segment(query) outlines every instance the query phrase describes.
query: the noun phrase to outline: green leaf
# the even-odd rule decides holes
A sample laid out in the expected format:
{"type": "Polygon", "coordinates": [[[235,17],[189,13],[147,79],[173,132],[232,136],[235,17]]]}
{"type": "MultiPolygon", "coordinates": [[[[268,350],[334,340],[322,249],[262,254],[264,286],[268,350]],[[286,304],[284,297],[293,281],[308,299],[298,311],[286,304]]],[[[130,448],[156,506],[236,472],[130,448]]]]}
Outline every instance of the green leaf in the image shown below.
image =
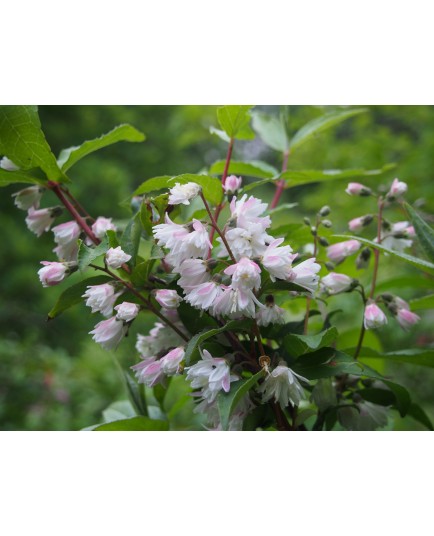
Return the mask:
{"type": "Polygon", "coordinates": [[[96,259],[101,256],[105,254],[109,248],[108,240],[106,236],[99,245],[91,247],[87,246],[83,241],[79,240],[78,261],[78,268],[82,271],[92,263],[96,259]]]}
{"type": "Polygon", "coordinates": [[[199,184],[202,188],[203,193],[208,202],[214,205],[218,205],[221,201],[223,197],[223,189],[220,180],[215,177],[211,177],[204,175],[185,174],[174,177],[168,176],[155,177],[146,181],[139,186],[134,193],[133,196],[141,195],[147,193],[164,189],[172,188],[176,183],[185,184],[189,182],[193,182],[199,184]]]}
{"type": "Polygon", "coordinates": [[[434,429],[433,425],[430,419],[423,409],[419,405],[412,403],[408,409],[407,414],[417,421],[424,425],[429,430],[433,431],[434,429]]]}
{"type": "Polygon", "coordinates": [[[309,122],[298,131],[290,141],[290,146],[291,152],[299,148],[313,137],[326,130],[344,121],[345,120],[367,111],[368,109],[360,108],[358,109],[353,109],[341,111],[335,111],[327,113],[309,122]]]}
{"type": "Polygon", "coordinates": [[[254,139],[254,133],[249,126],[250,118],[251,120],[250,110],[253,106],[245,105],[230,105],[217,108],[217,116],[219,124],[224,131],[230,138],[241,139],[254,139]]]}
{"type": "Polygon", "coordinates": [[[319,349],[323,347],[328,346],[337,338],[338,333],[335,327],[332,327],[316,335],[306,335],[290,334],[284,337],[283,344],[290,355],[296,358],[302,355],[319,349]]]}
{"type": "Polygon", "coordinates": [[[6,156],[16,164],[21,170],[29,170],[33,168],[39,168],[44,171],[49,180],[56,181],[63,177],[62,171],[60,170],[55,157],[45,138],[38,115],[37,106],[0,106],[0,153],[6,156]]]}
{"type": "Polygon", "coordinates": [[[403,386],[382,378],[381,381],[389,387],[395,396],[395,405],[399,412],[402,417],[406,415],[409,408],[411,404],[411,399],[410,395],[407,390],[403,386]]]}
{"type": "Polygon", "coordinates": [[[281,119],[263,112],[254,112],[252,124],[253,128],[261,138],[266,145],[280,152],[286,152],[289,146],[289,142],[285,127],[281,119]]]}
{"type": "Polygon", "coordinates": [[[92,430],[95,431],[165,431],[169,430],[169,423],[166,421],[150,419],[150,418],[143,416],[138,416],[127,419],[119,420],[99,425],[92,430]]]}
{"type": "MultiPolygon", "coordinates": [[[[263,179],[264,178],[271,178],[279,174],[278,170],[272,166],[262,161],[248,161],[250,162],[235,161],[231,160],[228,171],[228,174],[232,174],[246,176],[263,179]]],[[[212,164],[209,170],[209,173],[219,175],[223,174],[227,161],[221,160],[212,164]]]]}
{"type": "MultiPolygon", "coordinates": [[[[387,353],[379,352],[370,348],[363,347],[361,350],[359,359],[365,360],[366,359],[384,359],[395,362],[410,363],[416,365],[434,368],[434,349],[405,349],[387,353]]],[[[350,350],[346,350],[346,352],[351,353],[355,351],[351,348],[350,350]]]]}
{"type": "Polygon", "coordinates": [[[241,321],[237,320],[229,321],[224,327],[212,329],[207,328],[192,337],[185,350],[185,354],[184,359],[187,365],[189,365],[190,361],[199,354],[198,349],[199,345],[211,337],[218,335],[226,331],[231,330],[251,331],[252,327],[252,321],[248,320],[241,321]]]}
{"type": "Polygon", "coordinates": [[[339,169],[321,170],[289,170],[284,172],[279,175],[279,179],[284,179],[287,183],[286,187],[291,187],[316,182],[325,182],[333,180],[351,179],[364,177],[367,178],[374,176],[381,176],[397,166],[390,162],[379,169],[368,170],[362,169],[349,169],[343,170],[339,169]]]}
{"type": "Polygon", "coordinates": [[[216,322],[213,318],[201,311],[191,306],[186,302],[184,301],[180,303],[177,311],[181,320],[185,326],[187,326],[190,333],[195,334],[206,329],[219,328],[216,322]]]}
{"type": "Polygon", "coordinates": [[[59,156],[58,163],[62,170],[62,171],[66,171],[84,157],[98,150],[121,141],[134,142],[141,142],[145,140],[145,135],[130,125],[126,124],[123,124],[116,127],[109,132],[95,139],[86,141],[79,146],[72,147],[62,150],[59,156]]]}
{"type": "Polygon", "coordinates": [[[209,128],[209,132],[217,136],[222,140],[228,143],[230,143],[230,139],[228,135],[223,131],[212,126],[209,128]]]}
{"type": "Polygon", "coordinates": [[[23,171],[19,170],[15,171],[8,171],[0,168],[0,187],[4,187],[16,183],[22,183],[42,185],[46,185],[47,181],[35,176],[30,172],[23,171]]]}
{"type": "Polygon", "coordinates": [[[83,303],[82,295],[86,292],[87,286],[99,285],[106,283],[112,279],[107,276],[96,276],[85,279],[66,289],[60,296],[54,306],[48,314],[48,318],[52,319],[58,316],[63,312],[73,306],[79,303],[83,303]]]}
{"type": "Polygon", "coordinates": [[[362,243],[384,252],[402,260],[429,274],[434,275],[434,264],[429,262],[407,254],[391,250],[387,248],[382,245],[377,243],[357,236],[343,235],[334,235],[332,237],[347,240],[356,240],[362,243]]]}
{"type": "Polygon", "coordinates": [[[131,275],[131,281],[135,286],[140,287],[146,285],[148,282],[148,278],[153,266],[155,263],[155,259],[149,259],[137,264],[133,269],[131,275]]]}
{"type": "Polygon", "coordinates": [[[345,374],[351,374],[361,376],[364,374],[364,369],[362,364],[356,361],[350,356],[344,353],[331,348],[322,348],[309,354],[305,354],[296,361],[291,367],[295,372],[311,380],[330,377],[345,374]]]}
{"type": "Polygon", "coordinates": [[[372,403],[379,405],[386,406],[391,406],[395,404],[396,398],[393,392],[389,390],[382,388],[365,388],[357,391],[360,396],[365,400],[372,403]]]}
{"type": "Polygon", "coordinates": [[[256,385],[259,380],[265,376],[265,371],[263,369],[248,379],[244,379],[231,383],[230,390],[228,393],[221,392],[218,396],[217,403],[218,401],[218,407],[222,428],[225,432],[228,429],[230,416],[231,416],[237,405],[243,397],[252,387],[256,385]]]}
{"type": "Polygon", "coordinates": [[[117,401],[111,404],[102,412],[105,423],[109,423],[115,421],[136,416],[136,414],[132,405],[129,400],[120,400],[122,401],[117,401]]]}
{"type": "Polygon", "coordinates": [[[434,294],[430,294],[430,295],[425,296],[411,300],[409,302],[410,307],[412,311],[417,310],[419,310],[434,309],[434,294]]]}
{"type": "Polygon", "coordinates": [[[273,282],[269,279],[261,288],[260,294],[268,293],[296,291],[302,293],[310,293],[307,289],[289,281],[277,280],[273,282]]]}
{"type": "Polygon", "coordinates": [[[395,290],[401,290],[404,288],[413,289],[433,289],[433,280],[429,277],[420,277],[416,278],[413,276],[402,276],[389,279],[385,281],[378,282],[376,286],[377,293],[381,293],[386,291],[395,290]]]}
{"type": "Polygon", "coordinates": [[[123,371],[124,378],[128,396],[131,402],[139,415],[147,416],[147,412],[146,401],[143,389],[143,385],[139,385],[137,381],[127,372],[123,371]]]}
{"type": "Polygon", "coordinates": [[[120,241],[122,250],[133,258],[127,263],[135,266],[141,235],[141,228],[140,215],[138,212],[128,223],[123,233],[120,241]]]}
{"type": "Polygon", "coordinates": [[[408,213],[413,224],[414,229],[422,247],[426,255],[430,260],[434,262],[434,231],[407,202],[403,204],[408,213]]]}

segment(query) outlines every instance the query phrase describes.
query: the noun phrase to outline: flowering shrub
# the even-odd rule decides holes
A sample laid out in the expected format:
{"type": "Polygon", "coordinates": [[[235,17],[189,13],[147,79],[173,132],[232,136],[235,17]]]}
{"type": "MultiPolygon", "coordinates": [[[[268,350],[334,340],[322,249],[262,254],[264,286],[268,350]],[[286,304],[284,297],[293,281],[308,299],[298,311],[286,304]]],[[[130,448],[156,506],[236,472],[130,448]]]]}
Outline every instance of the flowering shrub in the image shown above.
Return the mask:
{"type": "Polygon", "coordinates": [[[66,289],[48,315],[51,319],[80,302],[100,317],[91,333],[94,341],[108,351],[116,349],[143,312],[153,312],[157,321],[148,334],[137,335],[138,363],[124,373],[133,416],[93,427],[97,430],[162,430],[170,428],[170,416],[149,410],[149,399],[160,401],[172,377],[183,377],[196,401],[195,411],[203,416],[204,428],[215,430],[269,429],[288,430],[372,430],[386,426],[390,412],[413,416],[428,428],[433,428],[424,410],[412,402],[408,390],[366,364],[366,359],[381,358],[419,363],[434,358],[427,349],[414,349],[379,355],[363,345],[366,331],[379,329],[390,321],[407,331],[421,319],[401,297],[376,289],[382,253],[434,275],[434,232],[417,212],[405,202],[407,184],[397,179],[374,188],[352,181],[345,188],[331,182],[344,195],[359,196],[361,209],[374,211],[354,218],[347,224],[352,234],[376,226],[369,239],[359,236],[331,234],[330,206],[321,207],[313,223],[306,217],[304,224],[275,226],[272,219],[280,213],[290,214],[291,207],[280,203],[283,189],[303,184],[383,175],[390,167],[374,170],[289,171],[289,156],[316,133],[364,111],[358,109],[330,112],[306,125],[290,139],[286,122],[251,110],[250,106],[224,106],[217,111],[221,130],[212,130],[229,144],[225,160],[212,165],[206,173],[151,178],[138,187],[131,197],[132,218],[122,227],[105,215],[94,219],[72,195],[67,170],[89,153],[119,141],[142,142],[145,136],[129,125],[122,125],[99,138],[65,150],[56,160],[43,135],[35,106],[13,106],[0,108],[0,184],[25,183],[32,185],[13,194],[16,207],[27,212],[26,225],[37,237],[53,231],[55,260],[42,260],[38,274],[43,287],[65,284],[71,273],[80,271],[83,280],[66,289]],[[343,348],[333,318],[337,311],[330,308],[335,294],[359,294],[360,311],[353,311],[360,328],[351,348],[343,348]],[[264,162],[241,162],[231,159],[235,141],[254,138],[251,119],[254,129],[269,147],[282,153],[283,165],[280,172],[264,162]],[[250,192],[268,183],[274,184],[275,194],[269,206],[250,192]],[[366,271],[366,284],[343,272],[353,256],[357,269],[366,271]],[[387,209],[397,205],[408,214],[406,221],[392,222],[386,219],[387,209]],[[429,261],[406,254],[416,238],[429,261]],[[58,198],[59,206],[39,208],[50,192],[58,198]],[[291,313],[292,304],[303,302],[302,318],[291,313]],[[68,221],[56,223],[65,214],[68,221]]]}

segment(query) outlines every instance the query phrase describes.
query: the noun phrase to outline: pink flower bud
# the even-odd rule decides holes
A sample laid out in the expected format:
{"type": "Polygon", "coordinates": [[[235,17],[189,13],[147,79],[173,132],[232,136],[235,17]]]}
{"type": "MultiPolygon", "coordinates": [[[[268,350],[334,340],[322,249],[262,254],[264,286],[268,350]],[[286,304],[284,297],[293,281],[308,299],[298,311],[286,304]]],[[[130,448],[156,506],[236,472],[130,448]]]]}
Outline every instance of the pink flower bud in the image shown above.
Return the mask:
{"type": "Polygon", "coordinates": [[[320,286],[321,284],[321,289],[330,294],[336,294],[348,290],[352,285],[354,280],[350,277],[344,274],[332,272],[327,275],[321,279],[320,286]]]}
{"type": "Polygon", "coordinates": [[[116,226],[112,222],[112,218],[98,217],[92,226],[92,230],[96,237],[100,239],[104,238],[107,231],[110,230],[116,231],[116,226]]]}
{"type": "Polygon", "coordinates": [[[128,331],[128,326],[114,316],[113,317],[98,323],[93,330],[88,333],[93,334],[93,340],[101,345],[104,349],[108,350],[115,349],[128,331]]]}
{"type": "Polygon", "coordinates": [[[234,175],[229,175],[231,176],[227,177],[223,187],[226,193],[229,194],[237,192],[241,187],[242,183],[242,179],[241,177],[237,177],[234,175]]]}
{"type": "Polygon", "coordinates": [[[400,308],[397,312],[396,317],[397,321],[404,330],[408,330],[412,326],[417,323],[420,319],[420,317],[406,308],[400,308]]]}
{"type": "Polygon", "coordinates": [[[57,226],[52,229],[57,246],[53,251],[58,255],[59,259],[69,260],[75,260],[78,252],[78,244],[77,240],[80,234],[81,230],[80,226],[74,221],[70,221],[65,223],[64,223],[57,226]]]}
{"type": "Polygon", "coordinates": [[[383,312],[376,304],[372,302],[366,306],[364,314],[364,325],[366,329],[375,329],[384,325],[387,324],[387,318],[383,312]]]}
{"type": "Polygon", "coordinates": [[[184,357],[185,353],[184,347],[177,347],[172,350],[161,358],[161,367],[163,372],[168,375],[173,375],[177,373],[180,365],[184,357]]]}
{"type": "Polygon", "coordinates": [[[350,184],[349,182],[347,189],[344,191],[350,195],[363,196],[367,196],[371,194],[371,189],[367,187],[360,183],[352,182],[350,184]]]}
{"type": "Polygon", "coordinates": [[[117,320],[121,320],[128,323],[132,321],[138,314],[140,310],[139,306],[137,304],[129,302],[124,302],[113,308],[117,311],[116,318],[117,320]]]}
{"type": "Polygon", "coordinates": [[[389,192],[386,197],[389,197],[396,198],[401,196],[407,192],[408,187],[406,183],[404,182],[399,181],[399,179],[395,178],[392,184],[389,192]]]}
{"type": "Polygon", "coordinates": [[[327,248],[327,255],[329,259],[335,262],[340,262],[348,256],[353,254],[359,250],[361,246],[360,242],[356,240],[347,240],[349,241],[340,242],[332,245],[327,248]]]}
{"type": "Polygon", "coordinates": [[[67,265],[63,263],[42,261],[41,263],[45,266],[39,270],[38,274],[43,287],[47,287],[56,285],[60,283],[65,277],[68,271],[67,265]]]}
{"type": "Polygon", "coordinates": [[[132,257],[124,252],[121,248],[121,246],[117,246],[119,247],[109,249],[106,254],[106,262],[108,266],[115,269],[119,269],[123,264],[129,261],[132,257]]]}
{"type": "Polygon", "coordinates": [[[25,220],[28,228],[31,231],[39,237],[45,232],[49,230],[55,218],[58,214],[56,209],[48,208],[37,210],[31,207],[28,211],[28,214],[25,220]]]}
{"type": "Polygon", "coordinates": [[[38,186],[32,186],[19,191],[11,195],[15,198],[14,202],[17,207],[22,210],[27,210],[31,208],[39,209],[39,203],[42,195],[43,189],[38,186]]]}
{"type": "Polygon", "coordinates": [[[180,303],[182,299],[175,290],[162,289],[155,291],[155,299],[163,308],[168,309],[174,309],[178,308],[180,303]]]}
{"type": "Polygon", "coordinates": [[[113,285],[108,283],[99,285],[88,286],[83,298],[87,298],[86,303],[87,306],[91,307],[92,313],[99,312],[104,316],[108,317],[112,314],[114,303],[121,294],[121,292],[115,294],[115,289],[113,285]]]}
{"type": "Polygon", "coordinates": [[[368,225],[373,221],[373,217],[370,215],[365,215],[367,216],[363,216],[356,218],[352,219],[348,224],[350,230],[354,232],[360,230],[364,227],[368,225]]]}

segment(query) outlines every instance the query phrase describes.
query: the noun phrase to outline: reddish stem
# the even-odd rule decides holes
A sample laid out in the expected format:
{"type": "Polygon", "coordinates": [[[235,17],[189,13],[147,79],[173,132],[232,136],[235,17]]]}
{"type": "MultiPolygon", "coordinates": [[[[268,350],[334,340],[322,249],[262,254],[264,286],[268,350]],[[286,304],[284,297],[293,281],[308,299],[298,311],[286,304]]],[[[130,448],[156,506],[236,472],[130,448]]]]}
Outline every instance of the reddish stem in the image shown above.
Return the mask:
{"type": "MultiPolygon", "coordinates": [[[[369,299],[373,299],[375,291],[379,265],[380,252],[378,249],[374,249],[374,266],[373,275],[370,293],[369,295],[369,299]]],[[[380,244],[381,242],[382,218],[382,216],[384,205],[384,200],[380,197],[378,201],[378,211],[377,234],[377,243],[380,244]]]]}
{"type": "MultiPolygon", "coordinates": [[[[284,179],[277,181],[276,190],[273,199],[270,206],[271,209],[274,209],[277,205],[283,192],[286,183],[284,179]]],[[[287,169],[290,151],[289,149],[283,153],[283,157],[282,172],[285,172],[287,169]]]]}

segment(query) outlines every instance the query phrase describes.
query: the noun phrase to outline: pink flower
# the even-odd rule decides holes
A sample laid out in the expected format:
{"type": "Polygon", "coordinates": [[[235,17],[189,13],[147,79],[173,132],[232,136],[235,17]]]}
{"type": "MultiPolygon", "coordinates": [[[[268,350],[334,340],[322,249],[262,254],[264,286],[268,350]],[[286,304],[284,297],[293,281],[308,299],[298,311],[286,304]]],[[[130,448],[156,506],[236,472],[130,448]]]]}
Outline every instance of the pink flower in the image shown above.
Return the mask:
{"type": "Polygon", "coordinates": [[[216,316],[228,316],[231,318],[238,318],[243,315],[251,318],[255,318],[255,304],[262,308],[263,306],[257,299],[251,289],[234,288],[225,286],[222,292],[214,301],[212,305],[212,313],[216,316]]]}
{"type": "Polygon", "coordinates": [[[297,255],[291,253],[293,249],[289,246],[277,247],[284,241],[283,237],[272,241],[266,249],[261,258],[261,262],[262,264],[270,274],[270,279],[274,282],[276,278],[286,280],[290,278],[292,270],[292,263],[297,255]]]}
{"type": "Polygon", "coordinates": [[[319,276],[315,275],[321,270],[321,266],[315,262],[316,258],[311,258],[304,261],[293,267],[291,275],[291,281],[304,288],[312,292],[313,292],[317,289],[319,281],[319,276]]]}
{"type": "Polygon", "coordinates": [[[64,259],[70,261],[76,259],[78,251],[78,244],[77,240],[81,231],[80,226],[74,221],[70,221],[53,227],[54,239],[57,245],[57,247],[53,250],[60,259],[64,259]]]}
{"type": "Polygon", "coordinates": [[[399,308],[396,314],[396,318],[401,327],[405,330],[407,330],[412,326],[417,323],[420,319],[420,317],[406,308],[399,308]]]}
{"type": "Polygon", "coordinates": [[[201,186],[193,182],[185,184],[175,183],[175,186],[169,190],[169,199],[168,201],[170,205],[182,204],[186,205],[190,205],[190,200],[197,196],[201,190],[201,186]]]}
{"type": "MultiPolygon", "coordinates": [[[[244,227],[236,227],[228,230],[225,234],[228,243],[235,258],[238,260],[242,257],[253,257],[262,255],[266,248],[266,243],[273,239],[264,230],[262,223],[249,222],[244,229],[244,227]]],[[[222,238],[218,237],[217,241],[222,244],[221,251],[218,257],[227,256],[228,252],[222,242],[222,238]]]]}
{"type": "Polygon", "coordinates": [[[40,262],[45,266],[39,270],[38,274],[43,287],[47,287],[56,285],[60,283],[64,279],[68,272],[68,268],[66,264],[57,262],[51,262],[44,261],[40,262]]]}
{"type": "Polygon", "coordinates": [[[322,278],[320,283],[322,290],[329,294],[336,294],[348,290],[352,285],[354,280],[350,277],[344,274],[332,272],[322,278]]]}
{"type": "Polygon", "coordinates": [[[110,230],[116,231],[116,226],[112,222],[112,218],[98,217],[92,226],[92,230],[96,237],[100,239],[104,238],[107,231],[110,230]]]}
{"type": "Polygon", "coordinates": [[[108,350],[115,349],[126,334],[128,330],[128,326],[114,316],[106,320],[99,322],[89,334],[93,334],[93,340],[101,345],[104,349],[108,350]]]}
{"type": "Polygon", "coordinates": [[[367,196],[371,194],[371,189],[367,187],[360,183],[352,182],[350,184],[349,182],[347,189],[344,191],[350,195],[367,196]]]}
{"type": "Polygon", "coordinates": [[[152,387],[161,382],[164,377],[161,365],[161,361],[156,361],[154,357],[149,357],[143,361],[131,367],[131,368],[136,374],[137,379],[139,383],[142,383],[149,387],[152,387]]]}
{"type": "Polygon", "coordinates": [[[222,294],[223,290],[220,284],[214,281],[209,281],[211,282],[204,283],[197,286],[187,293],[185,300],[189,303],[194,306],[205,310],[209,308],[218,298],[222,294]]]}
{"type": "Polygon", "coordinates": [[[171,220],[167,213],[165,215],[165,223],[156,225],[153,228],[153,233],[158,245],[160,246],[164,246],[170,249],[174,247],[180,240],[189,234],[188,229],[184,225],[180,225],[173,222],[171,220]]]}
{"type": "Polygon", "coordinates": [[[356,240],[347,240],[349,241],[340,242],[332,245],[327,248],[327,255],[329,259],[337,263],[341,262],[343,260],[348,256],[353,254],[359,250],[361,246],[360,242],[356,240]]]}
{"type": "Polygon", "coordinates": [[[364,325],[366,329],[375,329],[384,325],[387,324],[387,318],[381,309],[373,302],[371,302],[366,306],[364,314],[364,325]]]}
{"type": "Polygon", "coordinates": [[[257,312],[256,317],[258,325],[266,327],[270,324],[285,324],[285,310],[274,303],[274,299],[272,296],[268,296],[266,300],[266,306],[262,308],[257,312]]]}
{"type": "Polygon", "coordinates": [[[388,198],[396,198],[400,197],[407,192],[408,187],[406,183],[404,182],[399,181],[399,179],[395,178],[387,195],[388,198]]]}
{"type": "Polygon", "coordinates": [[[129,302],[123,302],[114,308],[117,312],[116,319],[128,323],[135,319],[138,314],[140,310],[139,306],[137,304],[129,302]]]}
{"type": "Polygon", "coordinates": [[[232,281],[231,285],[233,288],[252,289],[258,290],[261,285],[261,279],[260,275],[261,271],[260,267],[254,262],[244,256],[237,263],[225,268],[224,273],[232,276],[232,281]]]}
{"type": "Polygon", "coordinates": [[[25,210],[32,208],[38,209],[40,201],[43,192],[43,188],[36,186],[32,186],[19,191],[11,195],[15,198],[14,201],[15,205],[20,209],[25,210]]]}
{"type": "Polygon", "coordinates": [[[263,402],[267,402],[273,398],[281,407],[283,409],[290,403],[294,406],[298,406],[301,400],[305,398],[304,391],[299,381],[300,380],[309,383],[307,379],[297,374],[288,367],[285,362],[283,362],[273,370],[258,389],[258,393],[263,393],[263,402]]]}
{"type": "Polygon", "coordinates": [[[56,216],[59,215],[59,211],[55,208],[49,208],[41,209],[37,210],[33,208],[28,209],[28,214],[25,220],[28,228],[31,231],[39,237],[45,232],[49,230],[56,216]]]}
{"type": "Polygon", "coordinates": [[[180,303],[182,299],[175,290],[162,289],[155,291],[155,298],[158,303],[164,308],[169,309],[174,309],[178,308],[180,303]]]}
{"type": "Polygon", "coordinates": [[[165,375],[173,375],[177,373],[180,365],[184,357],[185,353],[184,347],[177,347],[170,351],[166,355],[161,358],[161,368],[165,375]]]}
{"type": "Polygon", "coordinates": [[[183,260],[190,258],[205,257],[210,249],[212,249],[212,245],[210,241],[207,229],[199,220],[193,219],[192,226],[193,230],[185,235],[179,240],[174,245],[168,258],[168,261],[175,267],[180,265],[183,260]]]}
{"type": "Polygon", "coordinates": [[[113,311],[113,307],[116,300],[121,294],[122,292],[116,293],[113,285],[107,283],[102,285],[88,286],[83,298],[87,298],[86,305],[92,308],[91,309],[92,313],[99,312],[104,316],[107,317],[111,315],[113,311]]]}
{"type": "Polygon", "coordinates": [[[370,224],[373,220],[373,218],[371,215],[368,215],[364,216],[352,219],[348,224],[350,230],[354,232],[354,231],[358,231],[370,224]]]}
{"type": "Polygon", "coordinates": [[[234,175],[229,175],[231,176],[227,177],[223,187],[226,194],[232,194],[239,190],[241,187],[242,183],[242,179],[241,177],[237,177],[234,175]]]}
{"type": "Polygon", "coordinates": [[[195,287],[210,280],[210,274],[207,268],[207,261],[200,259],[185,259],[177,269],[181,275],[178,281],[179,286],[186,291],[190,291],[195,287]]]}
{"type": "Polygon", "coordinates": [[[106,254],[106,262],[108,266],[115,269],[119,269],[123,264],[127,262],[131,259],[131,255],[129,255],[122,250],[121,246],[117,246],[119,247],[109,249],[106,254]]]}

